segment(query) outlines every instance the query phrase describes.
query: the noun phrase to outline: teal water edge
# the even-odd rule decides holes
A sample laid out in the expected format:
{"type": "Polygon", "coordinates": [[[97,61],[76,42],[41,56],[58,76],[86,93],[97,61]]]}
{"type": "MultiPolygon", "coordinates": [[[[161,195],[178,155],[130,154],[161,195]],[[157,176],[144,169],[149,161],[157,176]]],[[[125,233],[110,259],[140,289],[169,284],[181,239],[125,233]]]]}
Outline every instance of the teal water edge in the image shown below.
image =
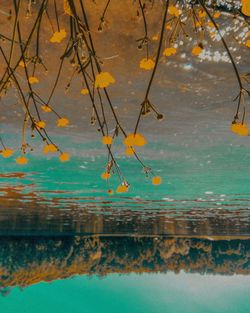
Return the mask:
{"type": "Polygon", "coordinates": [[[134,313],[150,313],[154,312],[161,313],[169,312],[174,313],[198,313],[202,312],[209,313],[248,313],[250,309],[249,293],[250,293],[250,276],[201,276],[197,274],[189,274],[181,273],[177,275],[170,273],[167,274],[120,275],[114,274],[102,279],[95,276],[91,277],[74,277],[73,279],[59,280],[52,283],[42,283],[28,287],[22,290],[18,288],[13,289],[9,295],[0,298],[0,307],[2,313],[15,313],[19,312],[28,313],[46,313],[50,312],[57,313],[95,313],[99,312],[108,313],[114,313],[118,312],[125,313],[129,312],[134,313]]]}

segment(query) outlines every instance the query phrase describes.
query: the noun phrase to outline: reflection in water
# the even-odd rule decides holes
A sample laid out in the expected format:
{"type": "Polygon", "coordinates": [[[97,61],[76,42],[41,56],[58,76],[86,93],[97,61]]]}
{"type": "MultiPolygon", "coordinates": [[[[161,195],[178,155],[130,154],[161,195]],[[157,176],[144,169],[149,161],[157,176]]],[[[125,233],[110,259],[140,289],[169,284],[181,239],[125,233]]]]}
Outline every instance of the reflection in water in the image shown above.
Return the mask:
{"type": "Polygon", "coordinates": [[[24,287],[44,281],[50,281],[69,277],[75,275],[92,275],[96,274],[102,276],[114,273],[134,273],[164,272],[172,271],[178,274],[181,270],[192,273],[209,274],[221,274],[226,275],[239,274],[250,275],[250,239],[218,240],[213,241],[200,238],[148,237],[141,237],[137,236],[129,237],[110,236],[104,237],[94,236],[69,236],[67,237],[1,237],[0,244],[0,283],[3,293],[6,292],[6,287],[20,286],[24,287]]]}
{"type": "Polygon", "coordinates": [[[161,200],[149,200],[131,197],[76,197],[65,192],[51,191],[53,198],[45,197],[34,191],[27,191],[27,186],[19,185],[13,187],[0,187],[0,235],[48,235],[71,234],[126,235],[136,234],[141,235],[204,236],[214,237],[219,236],[249,236],[250,222],[248,208],[248,199],[240,199],[237,195],[222,207],[218,208],[216,196],[208,197],[202,201],[198,199],[175,200],[171,201],[161,200]]]}

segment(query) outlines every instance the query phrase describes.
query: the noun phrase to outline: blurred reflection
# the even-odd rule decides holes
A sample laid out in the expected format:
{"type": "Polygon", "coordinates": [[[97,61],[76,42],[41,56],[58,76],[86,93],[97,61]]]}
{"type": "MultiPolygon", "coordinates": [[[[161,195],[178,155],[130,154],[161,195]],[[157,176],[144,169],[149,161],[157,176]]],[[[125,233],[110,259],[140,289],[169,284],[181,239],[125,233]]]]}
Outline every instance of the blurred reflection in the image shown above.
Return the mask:
{"type": "Polygon", "coordinates": [[[131,237],[112,236],[108,237],[90,236],[73,236],[55,237],[0,237],[0,284],[2,291],[6,293],[6,287],[19,286],[23,287],[44,281],[50,281],[69,277],[75,275],[91,275],[96,274],[101,276],[113,273],[127,273],[166,272],[170,271],[178,273],[182,270],[186,272],[205,274],[221,274],[226,275],[239,274],[250,275],[250,239],[218,240],[214,241],[200,238],[191,238],[141,237],[137,236],[131,237]]]}

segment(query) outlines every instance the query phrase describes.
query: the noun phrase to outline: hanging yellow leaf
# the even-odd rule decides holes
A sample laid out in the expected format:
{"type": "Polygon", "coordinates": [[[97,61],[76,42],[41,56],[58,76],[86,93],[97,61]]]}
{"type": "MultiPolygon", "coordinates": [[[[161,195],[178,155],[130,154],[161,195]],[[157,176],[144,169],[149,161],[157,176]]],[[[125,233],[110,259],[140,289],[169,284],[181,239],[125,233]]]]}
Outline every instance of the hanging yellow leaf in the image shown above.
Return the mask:
{"type": "Polygon", "coordinates": [[[125,185],[121,184],[123,185],[119,185],[117,188],[116,192],[119,193],[123,193],[128,191],[128,187],[129,186],[125,185]]]}
{"type": "Polygon", "coordinates": [[[238,123],[232,123],[231,126],[231,131],[240,136],[247,136],[249,135],[249,131],[247,125],[248,124],[242,123],[236,122],[238,123]]]}
{"type": "Polygon", "coordinates": [[[150,70],[154,68],[155,64],[155,63],[152,59],[148,58],[147,60],[147,58],[143,58],[140,62],[140,65],[139,65],[141,69],[148,70],[150,70]]]}
{"type": "Polygon", "coordinates": [[[193,46],[192,53],[194,56],[199,56],[201,53],[203,49],[199,46],[195,46],[194,48],[193,46]]]}
{"type": "Polygon", "coordinates": [[[59,160],[62,162],[66,162],[70,160],[70,155],[66,152],[65,152],[61,153],[61,155],[59,156],[59,160]]]}
{"type": "Polygon", "coordinates": [[[29,77],[29,83],[31,84],[35,84],[39,82],[38,78],[34,76],[30,76],[32,77],[29,77]]]}
{"type": "Polygon", "coordinates": [[[84,95],[85,95],[89,94],[89,90],[86,88],[82,88],[84,89],[81,89],[80,93],[84,95]]]}
{"type": "Polygon", "coordinates": [[[160,185],[162,181],[161,177],[159,176],[156,176],[152,177],[152,184],[155,185],[160,185]]]}
{"type": "Polygon", "coordinates": [[[111,175],[109,174],[111,173],[105,172],[101,174],[101,178],[106,180],[109,179],[111,175]]]}
{"type": "Polygon", "coordinates": [[[68,0],[64,0],[64,13],[68,15],[73,16],[73,14],[70,7],[68,0]]]}
{"type": "Polygon", "coordinates": [[[177,50],[177,49],[173,47],[168,47],[170,48],[166,48],[163,52],[163,55],[166,56],[171,56],[176,54],[177,50]]]}
{"type": "Polygon", "coordinates": [[[43,121],[41,120],[35,123],[37,128],[40,129],[44,129],[46,127],[46,123],[43,121]]]}
{"type": "Polygon", "coordinates": [[[59,118],[57,121],[57,127],[65,127],[69,125],[69,120],[66,118],[59,118]]]}
{"type": "Polygon", "coordinates": [[[66,29],[62,29],[59,31],[54,32],[54,33],[50,39],[50,42],[53,43],[59,43],[64,39],[66,38],[67,34],[65,30],[66,29]]]}
{"type": "Polygon", "coordinates": [[[103,136],[102,141],[103,144],[106,145],[111,145],[113,140],[111,136],[103,136]]]}
{"type": "Polygon", "coordinates": [[[41,108],[44,112],[48,113],[52,111],[52,109],[47,105],[42,105],[41,108]]]}
{"type": "Polygon", "coordinates": [[[95,88],[105,88],[109,86],[110,84],[114,84],[115,82],[115,80],[113,76],[108,72],[100,72],[100,73],[96,75],[95,84],[95,88]]]}
{"type": "Polygon", "coordinates": [[[4,149],[1,153],[1,154],[4,158],[8,158],[12,156],[14,152],[12,149],[9,149],[8,148],[4,149]]]}
{"type": "Polygon", "coordinates": [[[20,165],[24,165],[28,163],[28,159],[26,158],[27,157],[21,156],[16,159],[16,163],[20,165]]]}
{"type": "Polygon", "coordinates": [[[53,144],[46,144],[48,145],[44,146],[43,151],[44,155],[45,154],[56,152],[58,151],[58,148],[53,144]]]}
{"type": "Polygon", "coordinates": [[[143,135],[138,133],[134,134],[134,133],[130,134],[124,139],[124,145],[128,147],[137,146],[144,146],[147,142],[143,135]]]}
{"type": "Polygon", "coordinates": [[[249,16],[250,16],[250,1],[248,0],[241,0],[242,6],[241,10],[244,15],[249,16]]]}

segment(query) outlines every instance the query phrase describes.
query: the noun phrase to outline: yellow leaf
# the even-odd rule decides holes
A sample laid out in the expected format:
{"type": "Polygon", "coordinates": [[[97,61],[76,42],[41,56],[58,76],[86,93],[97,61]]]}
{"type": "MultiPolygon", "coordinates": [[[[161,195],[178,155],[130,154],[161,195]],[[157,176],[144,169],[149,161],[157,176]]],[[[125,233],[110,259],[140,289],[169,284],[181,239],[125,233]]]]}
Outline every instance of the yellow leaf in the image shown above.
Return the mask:
{"type": "Polygon", "coordinates": [[[58,148],[53,144],[49,144],[45,146],[44,145],[43,152],[43,153],[47,154],[51,152],[51,153],[59,151],[58,150],[58,148]]]}
{"type": "Polygon", "coordinates": [[[85,95],[89,94],[89,90],[87,88],[83,88],[81,91],[81,94],[85,95]]]}
{"type": "Polygon", "coordinates": [[[195,46],[194,48],[193,46],[192,53],[194,56],[199,56],[203,49],[199,46],[195,46]]]}
{"type": "Polygon", "coordinates": [[[50,42],[53,43],[59,43],[64,39],[66,38],[67,34],[65,30],[66,29],[62,29],[59,31],[54,32],[54,33],[50,39],[50,42]]]}
{"type": "Polygon", "coordinates": [[[128,191],[128,186],[123,184],[121,186],[120,184],[117,188],[116,192],[119,193],[123,193],[128,191]]]}
{"type": "Polygon", "coordinates": [[[214,13],[213,17],[215,18],[219,18],[221,15],[222,14],[218,11],[214,13]]]}
{"type": "Polygon", "coordinates": [[[57,121],[57,127],[65,127],[69,125],[69,120],[66,118],[59,118],[57,121]]]}
{"type": "Polygon", "coordinates": [[[30,76],[32,77],[29,77],[29,83],[31,84],[35,84],[39,82],[38,78],[34,76],[30,76]]]}
{"type": "Polygon", "coordinates": [[[111,136],[103,136],[102,141],[103,144],[106,145],[111,145],[113,140],[111,136]]]}
{"type": "Polygon", "coordinates": [[[52,109],[47,105],[42,105],[41,108],[44,112],[48,113],[52,111],[52,109]]]}
{"type": "Polygon", "coordinates": [[[155,64],[155,62],[151,59],[144,58],[140,61],[140,65],[139,65],[141,69],[148,70],[150,70],[154,68],[155,64]]]}
{"type": "Polygon", "coordinates": [[[249,131],[247,125],[248,124],[242,123],[244,124],[240,123],[236,122],[238,123],[232,123],[231,126],[231,131],[240,136],[247,136],[249,135],[249,131]]]}
{"type": "Polygon", "coordinates": [[[162,181],[161,177],[159,176],[156,176],[152,177],[152,184],[155,185],[160,185],[162,181]]]}
{"type": "Polygon", "coordinates": [[[177,7],[173,6],[169,6],[168,13],[171,15],[173,15],[177,17],[179,16],[181,12],[177,7]]]}
{"type": "Polygon", "coordinates": [[[26,158],[27,157],[21,156],[16,159],[16,163],[20,165],[24,165],[28,163],[28,159],[26,158]]]}
{"type": "Polygon", "coordinates": [[[25,67],[24,61],[22,59],[19,63],[20,68],[21,67],[25,67]]]}
{"type": "Polygon", "coordinates": [[[159,37],[158,35],[154,35],[153,37],[152,35],[152,40],[155,41],[156,41],[160,38],[159,37]]]}
{"type": "Polygon", "coordinates": [[[64,10],[65,14],[67,14],[71,16],[73,16],[70,6],[68,2],[68,0],[64,0],[64,10]]]}
{"type": "Polygon", "coordinates": [[[135,134],[131,133],[133,134],[129,134],[124,140],[124,145],[128,147],[137,146],[144,146],[147,142],[143,135],[138,133],[135,134]]]}
{"type": "Polygon", "coordinates": [[[244,15],[249,16],[250,16],[250,1],[248,0],[241,0],[242,5],[242,9],[241,10],[244,15]]]}
{"type": "Polygon", "coordinates": [[[173,47],[168,47],[170,48],[166,48],[163,52],[163,55],[166,56],[171,56],[176,54],[177,50],[177,49],[173,47]]]}
{"type": "Polygon", "coordinates": [[[44,129],[46,127],[46,123],[45,122],[41,120],[42,121],[39,121],[35,123],[37,128],[40,129],[44,129]]]}
{"type": "Polygon", "coordinates": [[[109,174],[111,173],[105,172],[101,174],[101,178],[106,180],[109,179],[111,175],[109,174]]]}
{"type": "Polygon", "coordinates": [[[95,84],[95,88],[105,88],[109,86],[110,84],[114,84],[115,82],[115,80],[113,76],[108,72],[100,72],[100,73],[96,75],[95,84]]]}
{"type": "Polygon", "coordinates": [[[206,12],[203,10],[199,10],[198,15],[201,19],[202,18],[206,17],[206,12]]]}
{"type": "Polygon", "coordinates": [[[62,155],[59,156],[59,160],[62,162],[66,162],[70,160],[70,155],[68,153],[64,152],[60,154],[62,155]]]}
{"type": "Polygon", "coordinates": [[[1,154],[4,158],[8,158],[12,156],[14,152],[12,149],[9,149],[8,148],[4,149],[1,153],[1,154]]]}

